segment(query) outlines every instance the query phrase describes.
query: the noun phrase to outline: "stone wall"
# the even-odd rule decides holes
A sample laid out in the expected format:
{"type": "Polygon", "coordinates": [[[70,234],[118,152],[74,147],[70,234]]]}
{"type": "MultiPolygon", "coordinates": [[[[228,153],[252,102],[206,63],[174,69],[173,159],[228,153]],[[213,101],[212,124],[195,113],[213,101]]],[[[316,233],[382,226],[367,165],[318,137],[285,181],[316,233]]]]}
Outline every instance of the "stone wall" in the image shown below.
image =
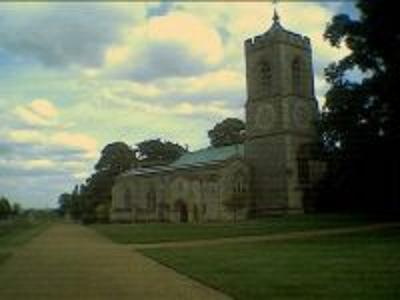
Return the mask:
{"type": "MultiPolygon", "coordinates": [[[[113,196],[111,220],[117,222],[145,222],[150,221],[191,222],[198,223],[203,222],[227,220],[233,219],[232,212],[226,208],[225,202],[232,197],[237,173],[244,176],[243,185],[246,185],[246,194],[249,189],[249,170],[242,160],[232,160],[215,167],[208,167],[179,170],[169,173],[162,173],[149,176],[130,176],[118,178],[113,190],[113,196]],[[125,198],[129,195],[129,201],[125,198]]],[[[236,214],[242,218],[247,216],[247,207],[236,214]]]]}

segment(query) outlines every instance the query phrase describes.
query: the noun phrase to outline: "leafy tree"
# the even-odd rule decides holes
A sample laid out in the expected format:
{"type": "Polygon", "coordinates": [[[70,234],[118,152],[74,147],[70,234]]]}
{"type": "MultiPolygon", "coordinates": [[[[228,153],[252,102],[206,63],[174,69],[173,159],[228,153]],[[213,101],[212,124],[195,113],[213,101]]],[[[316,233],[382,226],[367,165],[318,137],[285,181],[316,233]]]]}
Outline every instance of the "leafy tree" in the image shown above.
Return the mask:
{"type": "Polygon", "coordinates": [[[62,193],[58,198],[59,212],[61,215],[65,215],[66,213],[70,212],[71,208],[71,194],[67,193],[62,193]]]}
{"type": "Polygon", "coordinates": [[[13,203],[12,208],[11,210],[13,215],[16,216],[20,215],[22,211],[21,205],[18,203],[13,203]]]}
{"type": "Polygon", "coordinates": [[[126,144],[122,142],[115,142],[105,146],[101,152],[101,156],[99,160],[94,167],[97,172],[108,172],[111,174],[119,174],[124,171],[129,169],[136,165],[137,161],[135,151],[130,147],[126,144]]]}
{"type": "Polygon", "coordinates": [[[399,165],[398,148],[400,134],[400,90],[397,85],[400,74],[400,19],[397,15],[396,3],[388,0],[376,1],[361,0],[356,3],[360,13],[360,20],[354,20],[343,14],[334,16],[331,23],[327,26],[324,36],[333,46],[338,47],[345,43],[351,53],[339,61],[328,66],[325,73],[330,88],[326,95],[326,103],[321,122],[326,151],[331,159],[329,169],[323,188],[327,192],[320,198],[331,197],[336,202],[337,208],[350,207],[372,211],[380,210],[385,211],[399,210],[397,181],[399,165]],[[354,76],[354,71],[358,71],[362,75],[354,76]]]}
{"type": "Polygon", "coordinates": [[[114,173],[108,170],[103,171],[95,172],[86,180],[85,191],[82,196],[84,197],[84,209],[86,212],[91,211],[94,213],[95,207],[101,203],[111,203],[111,192],[116,176],[120,174],[114,173]]]}
{"type": "Polygon", "coordinates": [[[227,146],[229,145],[243,143],[244,141],[244,136],[245,124],[242,120],[235,118],[227,118],[221,122],[216,124],[213,129],[209,130],[208,133],[211,145],[215,147],[227,146]]]}
{"type": "Polygon", "coordinates": [[[72,218],[76,220],[80,219],[82,215],[83,211],[83,200],[81,195],[79,186],[77,185],[75,185],[74,189],[70,196],[70,202],[69,211],[72,218]]]}
{"type": "Polygon", "coordinates": [[[107,223],[109,220],[109,215],[110,207],[106,204],[100,204],[96,207],[95,211],[96,215],[96,220],[97,220],[102,223],[107,223]]]}
{"type": "Polygon", "coordinates": [[[76,186],[71,194],[68,193],[60,195],[59,202],[61,210],[68,211],[74,219],[80,219],[85,223],[91,223],[97,221],[106,222],[108,219],[108,212],[111,205],[111,193],[116,177],[125,171],[138,166],[140,162],[148,164],[155,163],[170,162],[176,159],[186,151],[181,145],[166,141],[162,141],[158,139],[145,141],[137,145],[137,149],[133,149],[123,142],[116,142],[106,145],[101,152],[101,156],[99,160],[95,165],[95,171],[86,181],[84,185],[76,186]]]}
{"type": "Polygon", "coordinates": [[[150,140],[146,140],[137,144],[137,151],[139,160],[146,165],[150,165],[162,163],[168,163],[172,162],[177,159],[188,150],[177,143],[175,143],[168,141],[163,141],[160,139],[152,139],[150,140]]]}
{"type": "Polygon", "coordinates": [[[79,201],[80,215],[80,219],[85,223],[92,223],[96,221],[96,217],[95,210],[97,204],[100,203],[102,198],[104,203],[106,200],[93,193],[93,187],[88,184],[90,178],[86,179],[86,184],[81,185],[79,191],[79,201]]]}
{"type": "Polygon", "coordinates": [[[115,178],[123,172],[128,170],[137,165],[137,160],[135,150],[134,150],[126,144],[122,142],[115,142],[107,145],[103,148],[99,161],[95,165],[95,171],[86,181],[85,185],[81,186],[80,189],[76,186],[74,191],[71,196],[71,212],[74,218],[79,219],[83,219],[83,221],[89,223],[95,221],[96,217],[96,208],[101,205],[109,208],[111,201],[111,190],[115,180],[115,178]]]}
{"type": "Polygon", "coordinates": [[[4,219],[8,218],[11,213],[11,206],[9,200],[5,197],[1,197],[0,200],[0,219],[4,219]]]}

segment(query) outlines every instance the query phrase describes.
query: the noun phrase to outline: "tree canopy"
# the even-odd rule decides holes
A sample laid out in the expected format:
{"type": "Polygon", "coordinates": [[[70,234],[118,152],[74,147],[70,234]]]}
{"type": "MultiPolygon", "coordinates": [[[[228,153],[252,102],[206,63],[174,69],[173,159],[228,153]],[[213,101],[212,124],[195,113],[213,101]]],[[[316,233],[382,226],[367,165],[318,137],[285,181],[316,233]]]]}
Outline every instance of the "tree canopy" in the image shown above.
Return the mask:
{"type": "Polygon", "coordinates": [[[337,62],[330,65],[326,70],[326,78],[331,87],[326,96],[326,111],[324,117],[324,123],[327,140],[333,145],[341,144],[338,150],[343,153],[361,150],[367,144],[385,139],[399,137],[400,121],[398,78],[400,74],[400,43],[399,34],[400,22],[395,13],[395,5],[389,1],[359,1],[357,5],[361,13],[360,20],[353,20],[343,14],[335,16],[327,28],[324,36],[333,46],[338,47],[344,42],[351,51],[349,55],[337,62]],[[348,74],[354,70],[362,71],[359,80],[350,80],[348,74]]]}
{"type": "Polygon", "coordinates": [[[125,143],[123,142],[115,142],[109,144],[105,146],[101,152],[101,156],[98,162],[96,163],[95,168],[96,171],[101,172],[107,171],[113,174],[117,174],[129,169],[134,166],[137,162],[136,154],[134,150],[125,143]]]}
{"type": "Polygon", "coordinates": [[[1,197],[0,200],[0,219],[7,218],[11,213],[11,206],[9,200],[5,197],[1,197]]]}
{"type": "Polygon", "coordinates": [[[150,139],[136,144],[138,157],[139,161],[145,164],[169,163],[179,158],[183,154],[187,151],[186,149],[177,143],[174,143],[170,141],[163,141],[160,139],[150,139]]]}
{"type": "Polygon", "coordinates": [[[61,193],[63,194],[59,195],[58,200],[59,210],[60,214],[64,215],[67,211],[70,211],[71,205],[71,195],[68,193],[61,193]]]}
{"type": "Polygon", "coordinates": [[[244,142],[244,136],[245,124],[242,120],[235,118],[227,118],[221,122],[216,124],[212,129],[208,131],[208,136],[210,140],[211,145],[215,147],[226,146],[234,144],[239,144],[244,142]]]}
{"type": "Polygon", "coordinates": [[[360,207],[369,206],[369,210],[376,210],[378,206],[386,210],[399,209],[399,204],[393,201],[398,195],[397,182],[398,156],[400,132],[400,91],[398,84],[400,73],[400,25],[395,2],[387,0],[379,1],[360,0],[356,5],[360,12],[360,18],[355,20],[344,14],[334,16],[331,23],[327,26],[324,36],[332,46],[339,47],[344,43],[350,50],[349,55],[327,67],[325,74],[330,87],[326,95],[326,104],[322,115],[321,126],[326,150],[330,156],[331,162],[326,180],[327,186],[332,187],[326,191],[337,199],[346,199],[342,205],[360,207]]]}
{"type": "Polygon", "coordinates": [[[7,197],[1,196],[0,199],[0,219],[6,219],[10,217],[11,216],[16,216],[20,214],[21,212],[21,208],[20,204],[16,203],[11,203],[7,197]]]}

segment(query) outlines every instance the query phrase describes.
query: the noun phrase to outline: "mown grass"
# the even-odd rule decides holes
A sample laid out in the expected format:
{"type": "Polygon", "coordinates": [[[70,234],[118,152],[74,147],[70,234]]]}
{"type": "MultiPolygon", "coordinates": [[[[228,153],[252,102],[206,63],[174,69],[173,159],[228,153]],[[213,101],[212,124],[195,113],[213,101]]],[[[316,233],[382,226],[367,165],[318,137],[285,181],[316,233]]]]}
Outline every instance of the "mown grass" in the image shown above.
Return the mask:
{"type": "Polygon", "coordinates": [[[0,252],[0,264],[7,259],[10,255],[10,253],[4,253],[0,252]]]}
{"type": "Polygon", "coordinates": [[[31,221],[25,218],[17,218],[19,219],[4,221],[0,223],[0,264],[12,255],[12,251],[16,248],[31,240],[34,237],[43,231],[50,223],[39,221],[31,221]]]}
{"type": "Polygon", "coordinates": [[[270,217],[265,219],[255,220],[237,223],[216,223],[194,224],[157,223],[139,224],[103,224],[91,225],[91,227],[112,240],[117,243],[127,244],[132,243],[154,243],[176,241],[185,241],[205,239],[212,239],[226,237],[247,236],[262,235],[276,233],[281,233],[319,229],[337,228],[342,227],[362,225],[377,221],[366,217],[346,215],[294,215],[292,216],[270,217]]]}
{"type": "Polygon", "coordinates": [[[237,299],[335,299],[400,299],[400,228],[363,233],[350,234],[290,241],[258,242],[242,244],[172,249],[147,249],[141,251],[146,255],[208,285],[219,289],[237,299]]]}

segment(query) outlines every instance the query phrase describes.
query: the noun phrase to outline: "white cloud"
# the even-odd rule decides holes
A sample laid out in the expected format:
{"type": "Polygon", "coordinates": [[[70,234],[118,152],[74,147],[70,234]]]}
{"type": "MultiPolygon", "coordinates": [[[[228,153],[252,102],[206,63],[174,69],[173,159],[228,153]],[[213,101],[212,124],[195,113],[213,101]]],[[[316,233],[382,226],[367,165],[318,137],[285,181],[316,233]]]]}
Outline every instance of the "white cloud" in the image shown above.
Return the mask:
{"type": "Polygon", "coordinates": [[[329,87],[328,83],[326,82],[324,77],[322,76],[315,76],[315,90],[316,96],[319,101],[319,104],[321,108],[325,103],[325,94],[329,87]]]}
{"type": "Polygon", "coordinates": [[[109,45],[118,41],[121,37],[123,28],[141,20],[145,17],[146,5],[129,3],[32,3],[28,4],[2,4],[0,15],[0,47],[16,56],[38,61],[48,66],[102,66],[104,53],[109,45]]]}
{"type": "Polygon", "coordinates": [[[181,12],[172,12],[168,15],[153,17],[140,24],[136,24],[126,31],[124,40],[117,44],[111,45],[105,53],[106,68],[101,74],[119,78],[147,81],[159,78],[169,77],[184,76],[203,73],[218,65],[223,58],[223,45],[218,33],[212,25],[195,15],[181,12]]]}
{"type": "Polygon", "coordinates": [[[16,116],[29,125],[38,126],[50,126],[55,125],[56,119],[58,115],[58,111],[56,107],[49,101],[45,99],[35,99],[30,103],[26,105],[20,105],[16,106],[13,112],[16,116]]]}
{"type": "Polygon", "coordinates": [[[71,146],[69,147],[85,150],[88,158],[94,158],[98,156],[97,141],[92,137],[88,135],[80,133],[69,132],[63,131],[65,132],[57,132],[52,135],[49,139],[50,143],[58,145],[71,146]]]}
{"type": "Polygon", "coordinates": [[[16,130],[9,130],[8,134],[7,134],[9,139],[14,142],[21,143],[39,143],[41,144],[46,142],[47,138],[45,134],[37,130],[29,129],[20,129],[16,130]]]}
{"type": "Polygon", "coordinates": [[[223,102],[215,102],[198,104],[194,104],[186,102],[182,102],[168,110],[168,113],[174,113],[180,115],[191,115],[189,116],[203,115],[207,116],[214,115],[219,118],[234,117],[238,115],[238,111],[227,108],[223,102]]]}
{"type": "Polygon", "coordinates": [[[189,94],[200,93],[204,95],[204,93],[210,93],[210,91],[216,92],[221,91],[244,89],[245,85],[245,74],[232,70],[224,69],[220,69],[216,71],[203,74],[203,75],[177,79],[175,78],[169,80],[163,81],[164,90],[169,92],[173,91],[176,93],[181,92],[179,93],[189,94]]]}
{"type": "Polygon", "coordinates": [[[69,147],[70,149],[74,149],[81,150],[85,151],[87,158],[94,158],[98,156],[97,141],[92,137],[86,134],[63,131],[46,131],[34,129],[15,129],[13,130],[9,130],[7,137],[10,141],[19,143],[23,144],[27,144],[55,146],[60,146],[69,147]]]}
{"type": "Polygon", "coordinates": [[[184,47],[189,49],[194,55],[200,59],[204,59],[207,64],[217,64],[221,60],[223,53],[222,43],[218,34],[213,28],[202,19],[190,14],[179,12],[174,12],[167,15],[150,19],[147,30],[149,36],[156,41],[168,43],[174,42],[180,44],[184,47]]]}
{"type": "Polygon", "coordinates": [[[28,160],[24,162],[24,166],[28,168],[52,168],[57,165],[52,161],[48,159],[31,159],[33,160],[28,160]]]}
{"type": "Polygon", "coordinates": [[[50,119],[55,117],[59,114],[56,108],[52,103],[45,99],[36,99],[32,101],[31,105],[32,111],[40,115],[45,118],[49,118],[50,119]]]}

